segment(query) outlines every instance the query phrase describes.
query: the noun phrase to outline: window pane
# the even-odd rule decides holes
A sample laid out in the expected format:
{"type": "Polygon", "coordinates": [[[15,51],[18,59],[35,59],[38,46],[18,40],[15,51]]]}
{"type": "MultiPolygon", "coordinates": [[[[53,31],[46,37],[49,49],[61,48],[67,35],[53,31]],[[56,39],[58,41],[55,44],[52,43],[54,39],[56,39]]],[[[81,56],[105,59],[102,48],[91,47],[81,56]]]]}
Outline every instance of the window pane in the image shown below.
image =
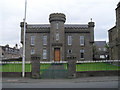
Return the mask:
{"type": "Polygon", "coordinates": [[[56,28],[57,30],[59,26],[58,25],[58,21],[56,24],[56,28]]]}
{"type": "Polygon", "coordinates": [[[72,54],[72,50],[68,50],[68,54],[72,54]]]}
{"type": "Polygon", "coordinates": [[[35,45],[35,36],[31,36],[31,45],[35,45]]]}
{"type": "Polygon", "coordinates": [[[68,45],[72,45],[72,36],[68,36],[68,45]]]}
{"type": "Polygon", "coordinates": [[[45,50],[43,50],[43,59],[47,59],[47,51],[45,50]]]}
{"type": "Polygon", "coordinates": [[[31,55],[34,54],[35,54],[35,52],[32,48],[31,50],[31,55]]]}
{"type": "Polygon", "coordinates": [[[47,36],[43,36],[43,45],[47,45],[47,36]]]}
{"type": "Polygon", "coordinates": [[[59,40],[59,34],[56,34],[56,40],[59,40]]]}
{"type": "Polygon", "coordinates": [[[84,36],[80,36],[80,45],[84,45],[84,36]]]}
{"type": "Polygon", "coordinates": [[[83,60],[84,56],[84,53],[81,53],[81,57],[83,60]]]}
{"type": "Polygon", "coordinates": [[[101,48],[99,48],[99,51],[101,51],[101,48]]]}
{"type": "Polygon", "coordinates": [[[84,59],[84,50],[80,50],[81,55],[81,59],[84,59]]]}

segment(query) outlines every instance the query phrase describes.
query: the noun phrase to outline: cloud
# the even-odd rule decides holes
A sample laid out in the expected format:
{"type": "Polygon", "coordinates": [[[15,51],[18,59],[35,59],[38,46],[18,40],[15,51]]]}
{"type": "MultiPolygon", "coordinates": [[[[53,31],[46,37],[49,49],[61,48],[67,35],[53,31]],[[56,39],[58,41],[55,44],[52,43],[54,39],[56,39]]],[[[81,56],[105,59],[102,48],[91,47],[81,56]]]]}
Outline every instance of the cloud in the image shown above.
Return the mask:
{"type": "MultiPolygon", "coordinates": [[[[115,19],[116,21],[115,13],[115,9],[117,4],[119,0],[26,0],[28,1],[27,6],[27,22],[30,23],[49,23],[49,14],[51,13],[58,12],[65,13],[65,14],[67,18],[66,23],[78,23],[80,24],[85,23],[87,24],[90,20],[90,18],[93,18],[93,22],[94,21],[96,26],[95,29],[95,40],[108,40],[107,30],[111,28],[111,27],[115,25],[115,19]]],[[[20,44],[20,26],[19,26],[24,17],[24,4],[25,0],[0,0],[1,5],[0,6],[0,33],[0,45],[10,44],[12,46],[17,43],[20,44]]]]}

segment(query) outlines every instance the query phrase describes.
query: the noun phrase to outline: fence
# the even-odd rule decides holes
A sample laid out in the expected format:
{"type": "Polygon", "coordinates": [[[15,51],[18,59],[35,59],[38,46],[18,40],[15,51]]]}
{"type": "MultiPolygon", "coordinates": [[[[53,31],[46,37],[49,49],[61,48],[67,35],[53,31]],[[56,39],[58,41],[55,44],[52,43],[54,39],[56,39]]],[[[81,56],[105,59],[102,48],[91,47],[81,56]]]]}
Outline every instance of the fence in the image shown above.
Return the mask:
{"type": "MultiPolygon", "coordinates": [[[[76,71],[101,71],[105,70],[103,71],[112,70],[120,70],[120,68],[119,64],[120,60],[104,60],[100,61],[77,61],[76,64],[76,71]]],[[[0,68],[2,68],[2,71],[0,72],[22,72],[22,62],[20,61],[15,61],[13,62],[0,62],[0,68]]],[[[40,62],[41,64],[41,71],[44,71],[49,68],[52,63],[58,64],[57,63],[61,64],[60,63],[64,64],[65,69],[67,70],[67,61],[56,62],[52,61],[53,62],[40,62]]],[[[31,72],[31,63],[32,62],[29,61],[25,62],[25,72],[31,72]]]]}
{"type": "Polygon", "coordinates": [[[116,70],[120,70],[120,68],[119,64],[120,60],[98,60],[100,61],[96,60],[98,61],[77,61],[76,66],[76,71],[103,71],[116,70]]]}
{"type": "MultiPolygon", "coordinates": [[[[102,60],[100,61],[77,61],[76,64],[76,72],[81,72],[96,71],[113,71],[120,70],[120,68],[119,64],[120,60],[102,60]]],[[[2,62],[1,60],[0,65],[0,72],[22,72],[22,61],[2,62]]],[[[54,61],[48,62],[42,62],[44,61],[40,62],[40,73],[42,76],[42,73],[46,71],[46,70],[50,68],[53,63],[56,64],[63,64],[65,70],[67,70],[67,63],[69,62],[65,61],[55,62],[54,61]]],[[[27,62],[25,62],[25,72],[31,72],[31,69],[32,65],[31,67],[31,62],[29,61],[27,62]]]]}

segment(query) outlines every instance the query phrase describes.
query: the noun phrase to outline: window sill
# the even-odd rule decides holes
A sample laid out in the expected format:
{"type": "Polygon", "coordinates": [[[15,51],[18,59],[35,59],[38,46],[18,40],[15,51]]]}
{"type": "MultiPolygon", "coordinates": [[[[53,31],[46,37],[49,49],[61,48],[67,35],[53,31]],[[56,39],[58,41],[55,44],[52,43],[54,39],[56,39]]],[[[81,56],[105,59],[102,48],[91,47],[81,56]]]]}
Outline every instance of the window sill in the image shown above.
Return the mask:
{"type": "Polygon", "coordinates": [[[83,58],[81,58],[81,60],[86,60],[83,58]]]}
{"type": "Polygon", "coordinates": [[[33,47],[36,45],[29,45],[33,47]]]}
{"type": "Polygon", "coordinates": [[[79,46],[84,47],[86,45],[81,45],[79,46]]]}

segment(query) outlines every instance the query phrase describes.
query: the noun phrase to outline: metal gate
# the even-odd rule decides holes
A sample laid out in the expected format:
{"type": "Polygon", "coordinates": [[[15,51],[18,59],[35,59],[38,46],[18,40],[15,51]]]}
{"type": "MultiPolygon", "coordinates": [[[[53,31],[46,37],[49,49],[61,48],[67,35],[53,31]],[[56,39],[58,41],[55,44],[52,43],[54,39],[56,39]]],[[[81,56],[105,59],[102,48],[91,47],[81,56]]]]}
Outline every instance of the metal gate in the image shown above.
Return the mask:
{"type": "Polygon", "coordinates": [[[40,65],[40,78],[48,79],[52,79],[63,78],[67,78],[67,62],[63,61],[65,62],[41,62],[40,65]]]}

